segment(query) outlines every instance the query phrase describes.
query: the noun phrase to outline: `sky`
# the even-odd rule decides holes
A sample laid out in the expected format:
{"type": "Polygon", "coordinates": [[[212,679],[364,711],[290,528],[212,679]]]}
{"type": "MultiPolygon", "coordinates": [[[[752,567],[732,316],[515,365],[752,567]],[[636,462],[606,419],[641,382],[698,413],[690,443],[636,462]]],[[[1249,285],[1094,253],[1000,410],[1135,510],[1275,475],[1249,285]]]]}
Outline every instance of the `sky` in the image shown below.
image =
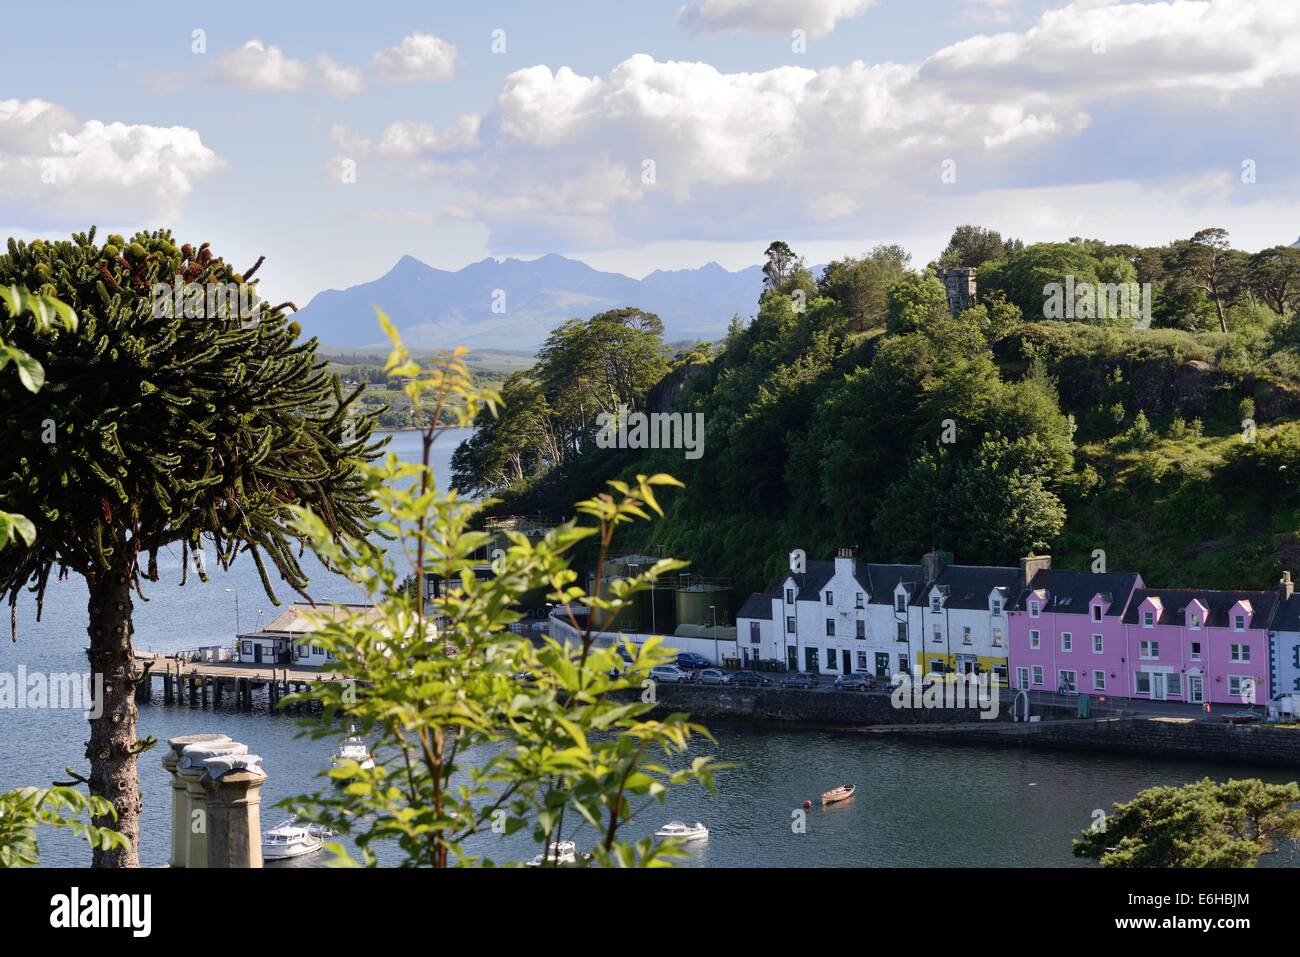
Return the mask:
{"type": "Polygon", "coordinates": [[[181,241],[206,241],[239,268],[264,255],[262,294],[305,304],[316,292],[376,279],[405,254],[450,270],[490,256],[565,255],[632,276],[715,261],[732,270],[757,263],[770,240],[783,239],[812,264],[900,242],[920,265],[935,257],[956,225],[974,222],[1029,241],[1090,238],[1156,244],[1222,225],[1245,250],[1292,242],[1300,235],[1300,2],[1285,0],[1123,3],[1096,0],[641,0],[637,2],[227,2],[209,6],[97,1],[49,5],[25,3],[6,10],[7,44],[0,66],[0,234],[54,239],[96,224],[103,233],[170,226],[181,241]]]}

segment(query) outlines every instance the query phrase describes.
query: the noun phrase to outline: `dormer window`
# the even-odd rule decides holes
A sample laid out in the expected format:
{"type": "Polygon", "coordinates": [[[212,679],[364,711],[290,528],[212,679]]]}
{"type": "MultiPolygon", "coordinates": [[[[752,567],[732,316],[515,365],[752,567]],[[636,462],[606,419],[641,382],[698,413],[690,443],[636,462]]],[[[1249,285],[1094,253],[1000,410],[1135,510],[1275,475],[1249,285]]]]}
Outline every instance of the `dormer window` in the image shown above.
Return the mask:
{"type": "Polygon", "coordinates": [[[1193,611],[1189,613],[1188,620],[1188,628],[1194,630],[1198,630],[1201,626],[1201,614],[1197,611],[1193,611]]]}
{"type": "Polygon", "coordinates": [[[1234,631],[1243,631],[1246,626],[1246,616],[1243,614],[1235,614],[1233,618],[1233,625],[1234,631]]]}
{"type": "Polygon", "coordinates": [[[1155,621],[1155,612],[1148,610],[1143,612],[1143,627],[1148,628],[1154,627],[1155,621]]]}
{"type": "Polygon", "coordinates": [[[996,616],[1002,614],[1002,601],[998,598],[993,598],[991,604],[991,613],[996,616]]]}
{"type": "Polygon", "coordinates": [[[795,598],[795,593],[793,588],[786,588],[785,593],[785,602],[788,604],[794,604],[795,598]]]}
{"type": "Polygon", "coordinates": [[[937,595],[931,597],[931,608],[932,612],[937,613],[941,611],[941,598],[937,595]]]}
{"type": "Polygon", "coordinates": [[[899,592],[895,597],[895,610],[898,612],[906,612],[906,603],[907,599],[905,594],[899,592]]]}
{"type": "Polygon", "coordinates": [[[1102,622],[1103,609],[1101,604],[1095,604],[1091,606],[1092,622],[1102,622]]]}
{"type": "Polygon", "coordinates": [[[1040,616],[1041,604],[1037,599],[1032,599],[1028,602],[1029,614],[1030,618],[1037,618],[1040,616]]]}

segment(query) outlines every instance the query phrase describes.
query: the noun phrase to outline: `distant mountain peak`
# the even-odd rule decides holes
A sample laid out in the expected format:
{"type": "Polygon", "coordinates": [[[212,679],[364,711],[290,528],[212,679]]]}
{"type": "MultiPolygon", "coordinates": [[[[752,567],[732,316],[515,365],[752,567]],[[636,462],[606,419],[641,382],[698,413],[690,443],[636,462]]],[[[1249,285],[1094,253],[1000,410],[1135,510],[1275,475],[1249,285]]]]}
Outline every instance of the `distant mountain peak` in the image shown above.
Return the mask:
{"type": "Polygon", "coordinates": [[[762,289],[762,273],[757,265],[732,273],[714,261],[694,269],[657,270],[640,280],[618,273],[599,270],[578,259],[551,252],[533,260],[487,257],[455,271],[435,268],[410,255],[403,255],[388,272],[376,279],[344,290],[330,289],[317,294],[296,316],[306,333],[330,348],[369,348],[382,343],[370,303],[384,309],[412,348],[437,348],[464,345],[480,349],[536,349],[561,322],[627,306],[658,314],[664,322],[666,342],[721,338],[733,314],[753,315],[762,289]]]}

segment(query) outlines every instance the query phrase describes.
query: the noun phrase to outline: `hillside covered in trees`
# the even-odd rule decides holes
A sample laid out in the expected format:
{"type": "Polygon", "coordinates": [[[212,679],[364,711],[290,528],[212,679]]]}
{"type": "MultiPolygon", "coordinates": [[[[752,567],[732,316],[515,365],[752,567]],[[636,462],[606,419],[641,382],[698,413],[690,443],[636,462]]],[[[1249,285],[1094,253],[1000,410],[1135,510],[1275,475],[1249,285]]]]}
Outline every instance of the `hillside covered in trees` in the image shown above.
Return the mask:
{"type": "Polygon", "coordinates": [[[1250,254],[1233,249],[1224,231],[1211,228],[1163,247],[1135,247],[1082,239],[1026,245],[978,227],[962,226],[938,261],[915,270],[906,251],[894,245],[830,264],[816,277],[784,242],[769,246],[763,293],[752,321],[734,320],[725,340],[669,356],[656,317],[632,308],[569,322],[552,334],[534,367],[506,380],[501,417],[481,416],[477,436],[456,454],[453,480],[464,490],[499,496],[508,510],[570,514],[571,504],[616,476],[666,470],[687,483],[668,499],[668,520],[648,527],[643,545],[660,544],[704,574],[732,576],[739,587],[761,587],[782,567],[787,549],[798,546],[820,557],[845,544],[874,560],[912,560],[932,546],[948,550],[962,563],[1011,563],[1029,551],[1050,551],[1061,566],[1092,567],[1098,549],[1111,569],[1136,568],[1155,586],[1269,587],[1282,568],[1300,569],[1300,248],[1281,246],[1250,254]],[[692,460],[679,449],[601,448],[596,441],[597,418],[624,405],[631,411],[703,413],[704,454],[692,460]],[[1074,291],[1098,286],[1146,289],[1150,308],[1137,315],[1103,299],[1050,320],[1053,283],[1074,291]],[[955,267],[975,269],[978,301],[954,316],[939,271],[955,267]]]}

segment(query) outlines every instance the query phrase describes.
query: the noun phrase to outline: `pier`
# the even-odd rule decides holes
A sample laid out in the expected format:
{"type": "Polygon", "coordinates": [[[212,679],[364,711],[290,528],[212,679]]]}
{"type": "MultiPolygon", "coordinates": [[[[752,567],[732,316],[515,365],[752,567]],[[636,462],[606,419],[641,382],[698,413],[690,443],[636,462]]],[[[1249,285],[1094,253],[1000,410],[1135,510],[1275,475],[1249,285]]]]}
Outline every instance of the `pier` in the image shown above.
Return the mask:
{"type": "MultiPolygon", "coordinates": [[[[236,709],[250,712],[263,705],[273,714],[278,710],[281,699],[291,694],[304,692],[318,682],[350,680],[346,676],[309,667],[287,665],[280,667],[231,661],[220,662],[192,661],[182,656],[136,653],[135,660],[137,669],[148,674],[138,683],[135,694],[137,705],[154,702],[155,684],[160,682],[161,702],[165,704],[187,704],[192,707],[219,708],[223,702],[233,699],[236,709]]],[[[319,711],[320,704],[299,702],[287,709],[291,713],[301,713],[307,706],[319,711]]]]}

